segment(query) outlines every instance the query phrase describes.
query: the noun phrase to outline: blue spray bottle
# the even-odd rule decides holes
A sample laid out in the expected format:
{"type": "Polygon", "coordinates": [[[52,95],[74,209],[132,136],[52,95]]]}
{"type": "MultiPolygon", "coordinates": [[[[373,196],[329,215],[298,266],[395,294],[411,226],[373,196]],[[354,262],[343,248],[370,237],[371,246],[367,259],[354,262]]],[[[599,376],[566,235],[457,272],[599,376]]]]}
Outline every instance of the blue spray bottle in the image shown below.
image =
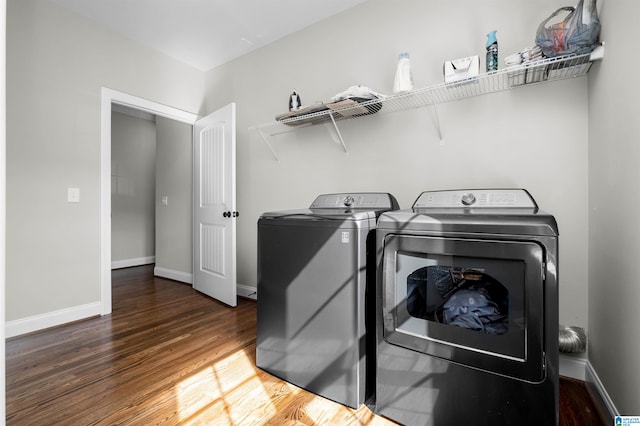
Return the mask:
{"type": "Polygon", "coordinates": [[[498,44],[496,36],[496,30],[487,33],[486,54],[486,72],[494,71],[498,71],[498,44]]]}

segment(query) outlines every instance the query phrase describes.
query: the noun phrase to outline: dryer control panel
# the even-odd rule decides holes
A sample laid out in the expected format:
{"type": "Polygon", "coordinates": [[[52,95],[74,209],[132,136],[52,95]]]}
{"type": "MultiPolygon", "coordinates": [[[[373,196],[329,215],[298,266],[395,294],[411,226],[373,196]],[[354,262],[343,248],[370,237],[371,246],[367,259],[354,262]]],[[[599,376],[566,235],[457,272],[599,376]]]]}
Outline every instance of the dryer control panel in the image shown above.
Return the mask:
{"type": "Polygon", "coordinates": [[[526,190],[522,189],[474,189],[472,190],[461,190],[429,191],[423,192],[414,203],[413,208],[458,208],[462,207],[485,208],[537,208],[537,204],[526,190]]]}
{"type": "Polygon", "coordinates": [[[354,209],[368,209],[372,210],[383,209],[397,209],[398,205],[394,197],[387,193],[339,193],[335,194],[327,194],[319,195],[314,201],[309,209],[325,209],[336,208],[343,209],[347,208],[354,209]]]}

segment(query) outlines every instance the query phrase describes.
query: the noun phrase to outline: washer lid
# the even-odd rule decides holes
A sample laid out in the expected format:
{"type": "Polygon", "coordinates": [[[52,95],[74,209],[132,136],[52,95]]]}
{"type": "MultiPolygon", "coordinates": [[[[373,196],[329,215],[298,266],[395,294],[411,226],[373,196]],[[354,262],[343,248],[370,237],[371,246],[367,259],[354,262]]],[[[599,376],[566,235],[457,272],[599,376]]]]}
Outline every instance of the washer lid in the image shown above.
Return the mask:
{"type": "Polygon", "coordinates": [[[381,213],[391,210],[395,210],[399,208],[397,201],[391,194],[385,193],[337,193],[335,194],[324,194],[317,197],[308,209],[302,209],[271,212],[266,212],[261,215],[261,219],[328,220],[351,220],[376,219],[381,213]]]}
{"type": "Polygon", "coordinates": [[[387,193],[339,193],[335,194],[324,194],[317,197],[309,208],[312,209],[338,209],[342,210],[347,209],[372,210],[383,210],[398,209],[398,203],[392,195],[387,193]]]}
{"type": "Polygon", "coordinates": [[[305,220],[310,221],[314,220],[319,221],[335,220],[340,221],[356,221],[368,219],[376,219],[384,210],[378,211],[362,210],[346,209],[303,209],[268,212],[263,213],[260,218],[261,220],[270,219],[287,219],[297,221],[305,220]]]}

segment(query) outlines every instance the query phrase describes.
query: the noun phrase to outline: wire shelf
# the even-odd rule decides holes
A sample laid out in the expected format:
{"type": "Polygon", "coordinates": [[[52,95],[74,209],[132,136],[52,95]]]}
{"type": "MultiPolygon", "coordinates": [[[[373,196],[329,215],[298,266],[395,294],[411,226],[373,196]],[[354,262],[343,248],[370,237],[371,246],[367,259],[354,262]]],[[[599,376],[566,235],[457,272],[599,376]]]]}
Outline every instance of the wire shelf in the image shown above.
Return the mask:
{"type": "Polygon", "coordinates": [[[585,54],[548,58],[502,69],[497,71],[481,74],[477,77],[452,83],[441,83],[401,93],[368,100],[360,100],[348,102],[343,101],[331,104],[313,105],[309,113],[303,111],[297,115],[284,114],[274,121],[250,127],[250,130],[258,130],[276,158],[278,158],[263,131],[267,131],[272,136],[302,127],[328,123],[333,123],[343,148],[347,152],[345,144],[335,123],[339,121],[379,113],[387,113],[443,103],[545,82],[583,76],[588,73],[592,63],[590,53],[585,54]]]}

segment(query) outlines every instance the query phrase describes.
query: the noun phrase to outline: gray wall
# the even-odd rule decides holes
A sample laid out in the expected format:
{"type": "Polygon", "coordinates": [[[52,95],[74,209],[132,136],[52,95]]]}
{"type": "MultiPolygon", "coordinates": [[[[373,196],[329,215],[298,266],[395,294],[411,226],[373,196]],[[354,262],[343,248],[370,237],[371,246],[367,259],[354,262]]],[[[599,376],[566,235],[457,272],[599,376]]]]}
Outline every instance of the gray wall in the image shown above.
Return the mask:
{"type": "Polygon", "coordinates": [[[96,25],[92,22],[42,0],[8,0],[7,5],[7,222],[6,321],[36,317],[53,312],[73,309],[100,301],[100,134],[101,86],[198,114],[203,102],[204,77],[203,73],[96,25]],[[80,187],[80,203],[66,203],[67,187],[80,187]]]}
{"type": "Polygon", "coordinates": [[[155,234],[156,167],[156,125],[152,115],[149,120],[117,112],[112,112],[111,149],[111,195],[112,205],[111,224],[112,262],[117,266],[132,266],[139,263],[141,259],[154,257],[156,249],[155,234]]]}
{"type": "Polygon", "coordinates": [[[161,117],[157,117],[157,154],[156,173],[157,177],[156,194],[156,270],[167,274],[175,279],[190,280],[192,271],[192,130],[192,126],[161,117]],[[163,195],[168,197],[168,202],[166,206],[161,205],[163,195]]]}
{"type": "Polygon", "coordinates": [[[527,0],[475,1],[435,1],[407,0],[400,2],[372,0],[207,73],[207,112],[231,101],[237,102],[238,176],[238,282],[249,285],[256,285],[256,222],[262,211],[307,207],[318,193],[350,191],[387,191],[396,195],[402,208],[408,208],[421,191],[449,188],[526,187],[542,207],[556,215],[561,234],[560,319],[565,324],[587,327],[588,179],[587,163],[588,115],[587,77],[528,87],[439,105],[438,112],[445,143],[439,141],[431,107],[340,122],[339,126],[350,153],[345,155],[329,127],[321,126],[270,137],[282,161],[276,162],[257,132],[248,127],[271,121],[275,115],[286,111],[288,95],[294,87],[305,104],[325,100],[354,84],[363,84],[381,93],[391,93],[398,52],[409,51],[416,88],[443,81],[443,61],[485,52],[486,33],[496,28],[502,58],[532,44],[538,23],[566,2],[559,0],[532,1],[527,0]]]}
{"type": "Polygon", "coordinates": [[[636,17],[640,14],[640,3],[633,0],[607,0],[602,3],[602,39],[606,41],[605,59],[592,70],[589,80],[589,265],[589,360],[621,414],[630,415],[640,413],[640,324],[637,313],[640,290],[636,273],[640,256],[640,231],[638,185],[640,181],[640,120],[638,120],[640,89],[625,70],[640,68],[640,58],[633,53],[640,36],[636,17]]]}

